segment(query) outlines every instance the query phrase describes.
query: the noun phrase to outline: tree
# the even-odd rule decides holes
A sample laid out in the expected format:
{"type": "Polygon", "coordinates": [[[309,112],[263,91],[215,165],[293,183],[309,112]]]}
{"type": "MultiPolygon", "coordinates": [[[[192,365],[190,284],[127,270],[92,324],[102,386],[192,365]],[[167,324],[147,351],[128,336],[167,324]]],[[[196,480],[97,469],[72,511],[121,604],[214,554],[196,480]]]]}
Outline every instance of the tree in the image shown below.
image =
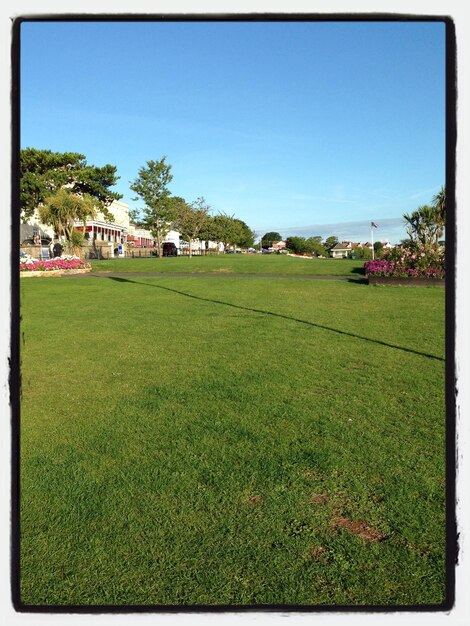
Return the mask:
{"type": "Polygon", "coordinates": [[[338,242],[338,238],[335,236],[330,236],[325,240],[324,245],[327,251],[331,250],[338,242]]]}
{"type": "Polygon", "coordinates": [[[233,222],[231,217],[223,213],[221,213],[214,216],[213,221],[213,233],[215,236],[215,240],[224,244],[224,249],[226,249],[231,238],[232,238],[233,222]]]}
{"type": "Polygon", "coordinates": [[[286,238],[286,247],[296,254],[310,254],[318,256],[326,256],[327,252],[325,247],[321,240],[321,236],[314,236],[307,238],[296,236],[286,238]]]}
{"type": "Polygon", "coordinates": [[[433,208],[436,210],[436,220],[443,229],[446,222],[446,187],[442,186],[440,191],[434,197],[432,203],[433,208]]]}
{"type": "Polygon", "coordinates": [[[31,148],[21,150],[20,157],[20,208],[22,221],[26,222],[33,216],[35,209],[39,208],[45,201],[61,188],[65,188],[81,197],[90,196],[96,201],[97,208],[104,213],[106,217],[113,219],[108,209],[113,200],[118,200],[123,196],[109,189],[115,185],[119,178],[116,173],[116,167],[108,164],[102,167],[98,167],[88,164],[84,155],[72,152],[61,153],[31,148]]]}
{"type": "Polygon", "coordinates": [[[409,214],[404,214],[403,217],[407,225],[406,230],[411,241],[416,245],[439,245],[439,240],[443,236],[446,222],[446,187],[442,186],[440,191],[433,197],[431,205],[424,205],[409,214]]]}
{"type": "Polygon", "coordinates": [[[427,205],[423,205],[416,210],[409,214],[404,214],[403,217],[408,226],[406,228],[409,238],[416,244],[426,245],[427,244],[437,244],[443,233],[444,224],[442,223],[440,213],[435,207],[427,205]]]}
{"type": "Polygon", "coordinates": [[[130,221],[138,227],[141,228],[145,226],[145,221],[139,210],[135,209],[130,209],[129,212],[129,217],[130,221]]]}
{"type": "Polygon", "coordinates": [[[236,228],[236,237],[233,243],[241,248],[248,248],[253,246],[256,236],[253,230],[243,221],[237,218],[234,219],[236,228]]]}
{"type": "MultiPolygon", "coordinates": [[[[199,235],[200,240],[206,242],[205,249],[206,254],[208,247],[208,241],[220,242],[219,235],[220,231],[216,220],[214,216],[208,214],[200,230],[199,235]]],[[[217,246],[217,253],[219,253],[219,249],[217,246]]]]}
{"type": "Polygon", "coordinates": [[[312,236],[306,240],[306,245],[308,252],[317,256],[327,256],[327,251],[322,241],[321,236],[312,236]]]}
{"type": "Polygon", "coordinates": [[[183,237],[189,241],[189,259],[192,255],[192,242],[198,238],[208,217],[210,208],[203,197],[198,197],[193,203],[189,204],[180,198],[175,208],[175,225],[183,237]]]}
{"type": "Polygon", "coordinates": [[[358,246],[353,249],[353,253],[357,259],[369,260],[372,259],[372,253],[370,249],[365,247],[359,246],[358,246]]]}
{"type": "Polygon", "coordinates": [[[243,220],[228,215],[224,213],[220,213],[214,216],[208,215],[199,233],[199,238],[204,241],[212,241],[224,243],[225,249],[230,245],[246,248],[253,246],[256,235],[243,220]]]}
{"type": "Polygon", "coordinates": [[[435,221],[439,228],[438,239],[444,235],[446,223],[446,187],[442,186],[441,190],[434,197],[432,202],[432,206],[435,212],[435,221]]]}
{"type": "Polygon", "coordinates": [[[271,232],[265,233],[265,234],[262,238],[261,242],[262,248],[266,249],[272,246],[273,242],[280,241],[282,240],[282,236],[277,232],[273,231],[271,232]]]}
{"type": "Polygon", "coordinates": [[[377,242],[374,242],[374,257],[378,259],[383,258],[383,243],[379,241],[375,241],[377,242]]]}
{"type": "Polygon", "coordinates": [[[295,254],[305,254],[307,246],[306,245],[306,240],[304,237],[296,236],[291,236],[286,239],[286,248],[291,251],[295,254]]]}
{"type": "Polygon", "coordinates": [[[159,161],[148,160],[146,165],[140,168],[136,179],[131,183],[130,188],[138,195],[134,200],[142,199],[145,203],[144,214],[144,221],[151,231],[157,243],[158,253],[162,257],[162,247],[164,238],[171,229],[175,218],[175,198],[170,199],[170,193],[167,187],[173,177],[170,172],[172,166],[165,162],[167,157],[163,156],[159,161]]]}
{"type": "Polygon", "coordinates": [[[322,242],[322,237],[319,235],[315,236],[312,236],[307,239],[313,243],[317,244],[321,244],[322,242]]]}
{"type": "Polygon", "coordinates": [[[412,239],[408,237],[401,240],[398,245],[401,247],[410,248],[413,246],[413,241],[412,239]]]}
{"type": "Polygon", "coordinates": [[[61,188],[46,198],[44,202],[39,208],[39,216],[41,221],[45,224],[51,225],[59,237],[64,237],[71,252],[77,253],[79,250],[83,241],[83,235],[86,231],[86,221],[95,217],[97,212],[96,199],[88,194],[81,196],[66,188],[61,188]],[[77,230],[74,224],[75,220],[83,222],[83,233],[77,230]]]}

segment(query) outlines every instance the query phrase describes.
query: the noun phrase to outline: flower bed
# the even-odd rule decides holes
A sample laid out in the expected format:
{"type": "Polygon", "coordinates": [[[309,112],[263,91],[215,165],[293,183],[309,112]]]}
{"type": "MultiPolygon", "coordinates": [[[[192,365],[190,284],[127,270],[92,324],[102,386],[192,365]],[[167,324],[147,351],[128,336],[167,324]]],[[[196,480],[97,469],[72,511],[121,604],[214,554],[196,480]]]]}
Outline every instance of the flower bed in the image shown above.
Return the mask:
{"type": "Polygon", "coordinates": [[[410,245],[395,248],[384,253],[384,258],[366,262],[364,265],[365,272],[369,279],[370,283],[377,282],[374,278],[414,279],[430,281],[445,280],[445,256],[443,247],[434,245],[410,245]]]}
{"type": "Polygon", "coordinates": [[[20,260],[20,275],[60,275],[65,272],[68,273],[82,273],[91,271],[91,265],[85,261],[77,257],[67,255],[46,260],[36,259],[25,254],[20,260]]]}

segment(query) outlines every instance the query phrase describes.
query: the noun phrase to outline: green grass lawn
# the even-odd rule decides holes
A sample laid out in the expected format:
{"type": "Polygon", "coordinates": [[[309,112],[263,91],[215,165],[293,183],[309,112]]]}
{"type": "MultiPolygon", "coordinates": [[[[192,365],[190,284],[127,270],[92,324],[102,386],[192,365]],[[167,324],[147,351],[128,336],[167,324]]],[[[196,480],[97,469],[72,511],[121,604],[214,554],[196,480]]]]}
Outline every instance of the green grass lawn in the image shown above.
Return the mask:
{"type": "Polygon", "coordinates": [[[270,255],[221,254],[208,256],[181,257],[118,259],[91,261],[93,271],[106,272],[122,272],[207,273],[263,274],[306,275],[338,275],[363,274],[364,261],[344,259],[307,259],[274,254],[270,255]]]}
{"type": "MultiPolygon", "coordinates": [[[[444,290],[438,288],[376,287],[345,282],[285,279],[140,277],[118,278],[100,277],[21,280],[22,348],[21,485],[21,599],[26,605],[266,605],[414,605],[443,603],[445,588],[445,501],[444,290]]],[[[162,267],[188,259],[161,259],[162,267]]],[[[317,262],[298,260],[298,269],[317,262]]],[[[244,258],[228,258],[227,263],[245,263],[244,258]]],[[[286,267],[296,259],[279,258],[286,267]]]]}

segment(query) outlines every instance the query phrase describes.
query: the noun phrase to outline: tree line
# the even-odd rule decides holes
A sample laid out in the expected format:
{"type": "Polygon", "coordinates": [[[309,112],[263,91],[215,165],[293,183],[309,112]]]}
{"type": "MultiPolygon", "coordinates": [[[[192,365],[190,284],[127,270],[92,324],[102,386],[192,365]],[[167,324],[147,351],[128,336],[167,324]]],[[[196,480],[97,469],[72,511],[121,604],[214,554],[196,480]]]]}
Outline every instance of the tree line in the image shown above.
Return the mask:
{"type": "MultiPolygon", "coordinates": [[[[286,238],[286,249],[296,254],[307,255],[312,255],[318,257],[328,257],[331,249],[339,242],[337,236],[332,235],[324,239],[319,235],[310,237],[292,236],[286,238]]],[[[263,249],[271,247],[273,243],[282,239],[279,233],[273,232],[265,234],[261,240],[263,249]],[[279,237],[271,237],[276,234],[279,237]]],[[[355,259],[361,259],[368,260],[372,258],[372,253],[369,248],[361,247],[357,247],[354,250],[355,259]]],[[[375,256],[380,256],[382,253],[383,244],[375,241],[374,246],[375,256]]]]}
{"type": "MultiPolygon", "coordinates": [[[[441,189],[433,198],[431,204],[421,206],[410,213],[403,214],[408,238],[401,241],[400,245],[414,247],[424,245],[439,246],[445,230],[446,218],[446,189],[443,185],[441,189]]],[[[328,256],[330,251],[338,242],[338,238],[333,235],[323,240],[321,236],[312,236],[307,238],[299,236],[293,236],[286,238],[286,248],[296,254],[311,254],[315,256],[328,256]]],[[[283,240],[281,234],[275,231],[265,233],[261,239],[261,244],[264,249],[270,248],[274,243],[283,240]]],[[[370,249],[358,247],[353,250],[356,258],[367,260],[373,257],[370,249]]],[[[383,243],[377,240],[374,244],[374,254],[375,258],[383,257],[383,243]]]]}
{"type": "MultiPolygon", "coordinates": [[[[100,211],[109,222],[115,220],[109,208],[114,200],[119,200],[123,196],[110,189],[118,182],[117,167],[109,164],[99,167],[89,164],[83,154],[72,152],[63,153],[27,148],[20,152],[20,218],[26,223],[38,208],[40,221],[50,226],[74,248],[82,245],[87,221],[93,219],[100,211]],[[75,221],[81,221],[84,226],[83,232],[75,229],[75,221]]],[[[163,241],[170,230],[177,230],[189,244],[190,256],[194,240],[221,242],[226,246],[252,247],[256,236],[244,221],[225,213],[211,214],[211,208],[202,196],[189,203],[181,197],[172,195],[168,187],[173,177],[171,173],[172,166],[166,162],[167,156],[156,161],[150,160],[139,169],[136,177],[130,184],[130,188],[137,196],[133,199],[143,202],[143,207],[139,210],[130,211],[130,217],[138,225],[150,229],[161,255],[163,241]]],[[[446,190],[444,185],[429,205],[424,205],[404,216],[408,239],[401,241],[402,245],[438,245],[444,233],[446,216],[446,190]]],[[[338,238],[333,235],[323,240],[320,235],[306,238],[293,236],[286,239],[286,247],[295,253],[328,256],[329,252],[338,242],[338,238]]],[[[275,241],[283,240],[279,232],[268,232],[261,239],[262,248],[270,248],[275,241]]],[[[356,258],[368,258],[371,252],[364,248],[355,248],[356,258]]],[[[376,255],[381,255],[381,243],[374,243],[376,255]]]]}
{"type": "MultiPolygon", "coordinates": [[[[295,236],[287,237],[285,241],[287,249],[296,254],[311,254],[317,256],[328,256],[329,251],[337,244],[339,240],[336,236],[332,235],[323,240],[322,236],[312,236],[307,238],[299,236],[295,236]]],[[[282,236],[276,231],[265,233],[261,239],[261,245],[263,249],[271,248],[274,243],[282,240],[282,236]]]]}
{"type": "MultiPolygon", "coordinates": [[[[61,153],[27,147],[20,152],[20,217],[23,222],[28,222],[37,208],[42,223],[52,226],[57,235],[64,238],[70,248],[77,248],[83,244],[87,221],[93,220],[100,211],[109,222],[115,220],[109,208],[113,201],[121,199],[122,195],[110,190],[118,182],[117,168],[110,164],[100,167],[88,164],[84,155],[73,152],[61,153]],[[75,228],[75,221],[81,221],[84,226],[83,232],[75,228]]],[[[191,257],[194,240],[221,242],[226,246],[248,247],[253,245],[255,235],[246,223],[232,215],[221,212],[213,215],[210,207],[202,196],[191,202],[170,193],[168,186],[173,178],[170,165],[164,156],[158,161],[149,160],[139,169],[136,177],[130,184],[130,188],[137,196],[132,199],[144,202],[141,210],[130,210],[130,217],[136,224],[151,231],[161,256],[163,241],[170,230],[177,230],[188,243],[191,257]]]]}
{"type": "Polygon", "coordinates": [[[181,197],[171,195],[168,186],[173,177],[171,173],[171,165],[166,162],[167,157],[163,156],[159,161],[148,160],[146,165],[140,168],[137,176],[131,184],[130,189],[136,193],[135,201],[143,201],[144,205],[140,212],[136,210],[131,212],[131,216],[135,223],[149,229],[154,237],[160,253],[164,239],[170,230],[177,230],[189,244],[189,256],[191,256],[193,242],[197,239],[206,243],[210,241],[223,243],[225,248],[229,246],[249,247],[253,245],[255,235],[246,223],[232,215],[221,212],[215,215],[210,213],[211,208],[202,196],[189,203],[181,197]]]}

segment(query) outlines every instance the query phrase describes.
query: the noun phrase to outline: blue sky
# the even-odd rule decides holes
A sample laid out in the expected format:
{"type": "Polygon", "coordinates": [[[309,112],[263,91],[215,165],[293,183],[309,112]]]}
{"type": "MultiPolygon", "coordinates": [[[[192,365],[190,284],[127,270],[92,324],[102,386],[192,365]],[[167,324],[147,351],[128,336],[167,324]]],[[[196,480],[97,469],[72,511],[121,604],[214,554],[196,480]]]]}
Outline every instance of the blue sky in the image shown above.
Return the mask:
{"type": "Polygon", "coordinates": [[[120,178],[116,189],[131,207],[140,208],[128,186],[141,166],[166,154],[173,167],[170,191],[191,201],[203,195],[215,212],[225,211],[242,219],[258,232],[277,230],[283,235],[339,234],[340,239],[370,240],[370,220],[380,224],[375,238],[394,242],[404,237],[401,215],[429,202],[445,181],[445,24],[428,22],[254,23],[171,23],[23,22],[21,29],[21,146],[83,153],[91,164],[116,164],[120,178]]]}

